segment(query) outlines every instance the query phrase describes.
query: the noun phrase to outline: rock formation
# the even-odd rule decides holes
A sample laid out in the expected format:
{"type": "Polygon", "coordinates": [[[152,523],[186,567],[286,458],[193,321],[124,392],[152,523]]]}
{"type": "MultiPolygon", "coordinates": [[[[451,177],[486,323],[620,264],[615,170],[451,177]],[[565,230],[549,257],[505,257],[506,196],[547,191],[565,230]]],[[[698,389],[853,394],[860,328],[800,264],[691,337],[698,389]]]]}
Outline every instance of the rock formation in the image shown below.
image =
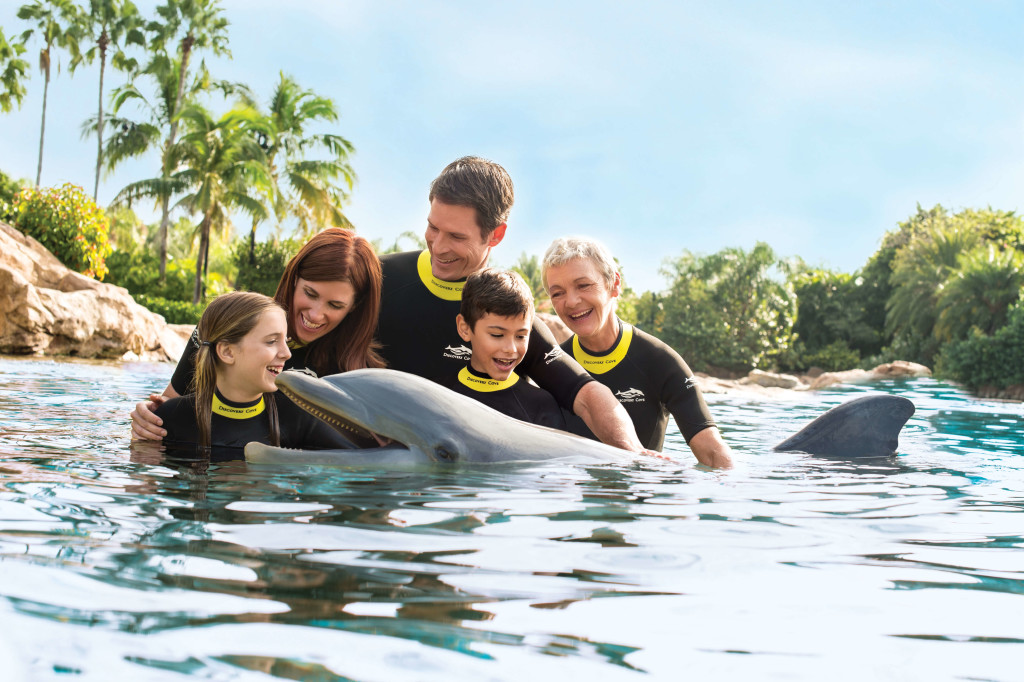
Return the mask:
{"type": "Polygon", "coordinates": [[[71,355],[81,357],[156,360],[178,360],[192,326],[166,324],[164,318],[135,303],[126,289],[91,279],[68,269],[40,243],[6,224],[0,223],[0,354],[71,355]]]}

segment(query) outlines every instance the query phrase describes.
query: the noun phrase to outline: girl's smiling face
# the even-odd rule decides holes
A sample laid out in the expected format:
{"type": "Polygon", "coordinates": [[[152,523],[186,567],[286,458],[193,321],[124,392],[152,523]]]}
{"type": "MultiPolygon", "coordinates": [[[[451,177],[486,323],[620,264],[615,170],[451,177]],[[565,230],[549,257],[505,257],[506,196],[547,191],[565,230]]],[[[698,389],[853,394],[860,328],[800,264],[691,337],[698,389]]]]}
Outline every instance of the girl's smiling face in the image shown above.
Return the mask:
{"type": "Polygon", "coordinates": [[[337,327],[351,310],[354,304],[356,293],[352,284],[347,281],[313,281],[297,278],[291,309],[293,327],[297,341],[307,344],[324,336],[337,327]]]}
{"type": "Polygon", "coordinates": [[[276,306],[263,312],[254,328],[236,343],[219,343],[217,350],[221,363],[217,373],[217,387],[225,398],[238,402],[255,401],[261,394],[276,391],[275,378],[284,368],[285,361],[292,356],[287,346],[287,320],[285,312],[276,306]]]}

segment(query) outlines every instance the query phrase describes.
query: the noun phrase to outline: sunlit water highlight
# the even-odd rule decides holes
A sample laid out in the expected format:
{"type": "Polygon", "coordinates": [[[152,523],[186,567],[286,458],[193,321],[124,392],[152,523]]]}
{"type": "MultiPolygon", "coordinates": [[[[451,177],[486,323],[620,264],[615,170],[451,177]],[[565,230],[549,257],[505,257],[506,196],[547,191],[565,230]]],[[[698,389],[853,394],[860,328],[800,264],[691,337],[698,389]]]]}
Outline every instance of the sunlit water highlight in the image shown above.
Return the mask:
{"type": "Polygon", "coordinates": [[[263,680],[540,680],[741,679],[1020,680],[1024,674],[1024,551],[1024,412],[1020,404],[973,400],[957,388],[928,379],[771,398],[708,395],[713,411],[742,463],[731,472],[698,468],[676,432],[668,438],[677,463],[648,461],[626,466],[524,465],[436,469],[407,473],[169,462],[154,452],[129,450],[127,415],[136,399],[167,384],[171,366],[0,359],[0,679],[263,680]],[[900,457],[867,463],[835,462],[769,449],[820,413],[867,390],[905,395],[918,409],[902,433],[900,457]]]}

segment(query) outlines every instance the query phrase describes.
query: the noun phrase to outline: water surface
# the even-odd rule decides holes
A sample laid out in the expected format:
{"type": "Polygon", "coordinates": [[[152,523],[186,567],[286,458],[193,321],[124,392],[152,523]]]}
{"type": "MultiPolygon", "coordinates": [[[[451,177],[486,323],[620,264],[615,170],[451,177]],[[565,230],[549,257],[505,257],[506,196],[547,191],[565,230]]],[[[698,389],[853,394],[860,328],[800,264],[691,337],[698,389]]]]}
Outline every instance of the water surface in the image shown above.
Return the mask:
{"type": "Polygon", "coordinates": [[[697,466],[678,433],[670,430],[667,448],[678,461],[589,466],[562,463],[436,468],[416,472],[360,471],[167,461],[158,450],[130,450],[127,415],[138,398],[166,386],[172,366],[0,358],[0,648],[8,679],[257,680],[548,680],[741,679],[1020,680],[1024,656],[1024,515],[1024,412],[1020,404],[974,400],[955,387],[926,378],[769,398],[710,395],[707,400],[741,463],[724,473],[697,466]],[[910,397],[919,409],[903,431],[899,457],[868,462],[837,462],[769,449],[823,411],[867,391],[882,391],[910,397]]]}

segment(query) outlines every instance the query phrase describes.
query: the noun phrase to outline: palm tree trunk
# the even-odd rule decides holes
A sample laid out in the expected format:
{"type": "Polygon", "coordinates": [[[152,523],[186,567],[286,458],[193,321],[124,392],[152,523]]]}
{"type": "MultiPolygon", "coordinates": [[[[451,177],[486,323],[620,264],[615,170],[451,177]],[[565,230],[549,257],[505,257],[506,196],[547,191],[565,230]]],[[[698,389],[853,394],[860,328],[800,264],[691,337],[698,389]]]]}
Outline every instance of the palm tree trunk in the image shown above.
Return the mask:
{"type": "Polygon", "coordinates": [[[180,113],[182,106],[182,98],[184,94],[184,87],[191,48],[194,42],[194,38],[191,33],[182,39],[181,47],[182,54],[177,93],[174,105],[174,110],[172,114],[170,139],[172,145],[176,136],[178,125],[177,115],[180,113]]]}
{"type": "Polygon", "coordinates": [[[98,139],[97,155],[95,176],[94,193],[94,201],[98,200],[98,191],[103,153],[103,90],[105,67],[106,50],[108,37],[105,30],[99,38],[100,58],[100,70],[98,104],[97,135],[98,139]]]}
{"type": "Polygon", "coordinates": [[[161,219],[159,235],[160,249],[160,271],[159,281],[162,286],[166,281],[167,249],[169,226],[169,197],[165,195],[161,197],[161,219]]]}
{"type": "Polygon", "coordinates": [[[254,218],[252,225],[249,241],[249,262],[251,266],[255,266],[256,262],[255,255],[255,242],[257,226],[257,222],[254,218]]]}
{"type": "Polygon", "coordinates": [[[193,303],[199,303],[202,297],[202,293],[206,271],[206,262],[209,244],[210,230],[210,226],[211,220],[209,214],[205,215],[201,224],[201,238],[196,263],[196,273],[193,299],[193,303]]]}
{"type": "Polygon", "coordinates": [[[45,69],[44,90],[40,135],[38,160],[36,182],[36,187],[40,186],[43,155],[44,140],[46,111],[48,94],[48,87],[50,80],[50,73],[48,62],[45,69]]]}
{"type": "MultiPolygon", "coordinates": [[[[178,127],[177,115],[180,114],[185,80],[191,47],[194,40],[190,34],[182,40],[182,56],[177,93],[171,118],[171,128],[166,147],[167,150],[174,145],[178,127]]],[[[167,235],[169,223],[169,197],[163,197],[161,203],[162,212],[160,233],[161,249],[160,284],[164,283],[166,279],[167,241],[167,235]]],[[[199,265],[197,257],[196,289],[194,296],[198,302],[200,284],[199,265]]],[[[168,179],[170,170],[166,166],[165,160],[164,175],[164,181],[168,179]]],[[[206,237],[208,240],[208,227],[206,237]]]]}

